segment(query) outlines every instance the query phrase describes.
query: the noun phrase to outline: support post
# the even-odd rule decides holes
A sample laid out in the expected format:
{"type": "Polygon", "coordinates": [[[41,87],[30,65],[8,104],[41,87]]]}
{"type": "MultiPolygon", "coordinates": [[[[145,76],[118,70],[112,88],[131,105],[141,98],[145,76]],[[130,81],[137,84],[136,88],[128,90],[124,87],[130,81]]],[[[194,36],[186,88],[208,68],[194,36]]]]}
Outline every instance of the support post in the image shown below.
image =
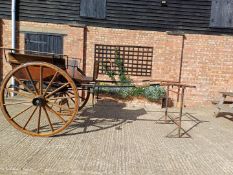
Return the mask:
{"type": "MultiPolygon", "coordinates": [[[[182,117],[183,109],[184,95],[185,87],[182,86],[181,89],[182,87],[181,94],[181,98],[180,107],[179,118],[179,122],[178,131],[179,139],[181,137],[181,133],[182,125],[181,127],[182,123],[182,117]]],[[[180,87],[179,88],[180,90],[180,87]]]]}
{"type": "Polygon", "coordinates": [[[169,95],[169,91],[170,85],[167,85],[166,99],[166,103],[165,116],[165,122],[167,122],[168,114],[168,107],[169,95]]]}

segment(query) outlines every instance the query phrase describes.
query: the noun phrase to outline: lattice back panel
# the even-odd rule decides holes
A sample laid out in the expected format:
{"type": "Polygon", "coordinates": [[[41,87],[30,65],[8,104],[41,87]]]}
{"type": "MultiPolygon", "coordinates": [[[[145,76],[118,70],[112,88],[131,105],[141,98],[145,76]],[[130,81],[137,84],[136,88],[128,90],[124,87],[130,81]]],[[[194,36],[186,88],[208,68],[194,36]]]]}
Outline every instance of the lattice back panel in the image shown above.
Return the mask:
{"type": "Polygon", "coordinates": [[[96,46],[95,44],[95,60],[98,61],[99,65],[99,74],[105,74],[107,69],[108,70],[116,73],[117,75],[118,71],[118,67],[116,63],[116,59],[121,61],[119,62],[123,64],[125,70],[125,74],[127,75],[140,76],[151,76],[152,69],[153,47],[130,46],[105,45],[101,45],[97,44],[96,46]]]}

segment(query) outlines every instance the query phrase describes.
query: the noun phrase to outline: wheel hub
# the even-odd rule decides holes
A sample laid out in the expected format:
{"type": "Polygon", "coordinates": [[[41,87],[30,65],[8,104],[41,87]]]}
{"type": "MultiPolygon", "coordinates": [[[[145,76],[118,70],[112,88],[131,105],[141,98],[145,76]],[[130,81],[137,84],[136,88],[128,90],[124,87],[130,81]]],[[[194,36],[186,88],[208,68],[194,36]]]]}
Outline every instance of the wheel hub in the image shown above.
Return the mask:
{"type": "Polygon", "coordinates": [[[32,104],[35,106],[44,106],[46,103],[45,99],[42,97],[37,97],[33,99],[32,104]]]}

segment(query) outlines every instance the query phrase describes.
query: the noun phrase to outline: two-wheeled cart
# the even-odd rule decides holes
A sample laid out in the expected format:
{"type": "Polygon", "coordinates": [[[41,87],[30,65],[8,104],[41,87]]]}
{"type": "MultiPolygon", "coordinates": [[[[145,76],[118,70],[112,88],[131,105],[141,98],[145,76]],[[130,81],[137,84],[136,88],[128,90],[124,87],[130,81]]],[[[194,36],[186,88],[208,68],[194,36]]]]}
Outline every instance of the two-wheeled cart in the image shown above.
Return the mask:
{"type": "MultiPolygon", "coordinates": [[[[0,106],[2,111],[8,122],[21,132],[34,136],[52,136],[64,130],[74,119],[79,111],[85,106],[89,99],[91,93],[94,93],[96,87],[100,87],[99,83],[104,81],[97,80],[98,76],[98,62],[95,62],[93,77],[87,77],[78,66],[78,59],[70,59],[65,55],[27,51],[15,50],[17,49],[0,48],[2,49],[6,60],[13,68],[5,77],[1,84],[0,97],[0,106]]],[[[157,84],[168,83],[167,81],[159,80],[151,80],[152,82],[156,82],[157,84]]],[[[169,82],[173,84],[178,82],[169,82]]],[[[124,86],[129,88],[129,85],[124,86]]],[[[146,82],[140,82],[143,84],[146,82]]]]}

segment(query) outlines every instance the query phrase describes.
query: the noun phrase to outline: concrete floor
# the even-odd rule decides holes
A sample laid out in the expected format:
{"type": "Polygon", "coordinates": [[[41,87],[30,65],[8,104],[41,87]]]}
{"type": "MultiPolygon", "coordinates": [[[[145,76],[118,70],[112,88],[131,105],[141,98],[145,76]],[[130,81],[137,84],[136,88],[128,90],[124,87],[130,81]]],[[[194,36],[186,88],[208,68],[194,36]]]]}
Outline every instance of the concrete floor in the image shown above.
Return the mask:
{"type": "MultiPolygon", "coordinates": [[[[157,175],[161,174],[170,175],[186,175],[195,174],[202,175],[207,174],[212,175],[233,174],[233,118],[226,113],[220,117],[216,118],[213,117],[214,108],[209,108],[185,109],[185,113],[183,125],[187,133],[191,135],[191,138],[169,138],[165,136],[176,134],[176,131],[170,134],[169,133],[176,128],[174,124],[156,124],[156,122],[163,114],[162,109],[155,105],[129,104],[109,102],[101,102],[93,108],[87,107],[64,133],[55,137],[43,138],[35,138],[22,134],[9,125],[0,112],[0,175],[21,174],[44,174],[48,175],[55,174],[102,175],[157,175]],[[189,121],[195,119],[200,121],[189,121]]],[[[177,111],[173,108],[173,112],[177,111]]]]}

